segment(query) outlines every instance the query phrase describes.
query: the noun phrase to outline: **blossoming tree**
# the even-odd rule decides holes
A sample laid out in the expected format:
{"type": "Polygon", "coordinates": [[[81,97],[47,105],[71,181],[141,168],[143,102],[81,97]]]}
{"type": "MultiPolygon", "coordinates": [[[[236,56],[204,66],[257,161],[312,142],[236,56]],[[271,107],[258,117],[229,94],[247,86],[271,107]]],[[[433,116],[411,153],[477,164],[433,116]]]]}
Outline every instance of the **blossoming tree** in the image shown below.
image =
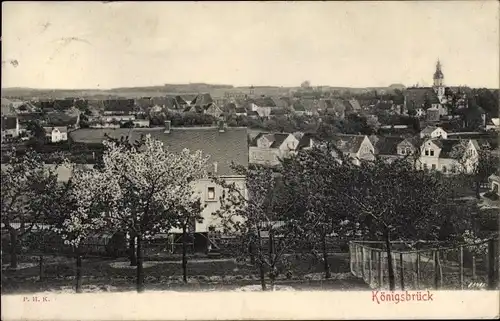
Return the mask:
{"type": "Polygon", "coordinates": [[[159,233],[167,233],[178,224],[177,211],[179,207],[189,207],[196,196],[193,185],[197,180],[207,175],[205,169],[208,158],[199,151],[192,153],[186,149],[179,153],[172,152],[160,141],[154,139],[147,135],[140,147],[129,147],[110,141],[104,141],[106,149],[103,156],[103,165],[101,171],[94,174],[98,176],[102,175],[117,186],[116,194],[120,196],[114,211],[110,211],[104,218],[109,228],[132,231],[136,238],[137,268],[137,292],[143,291],[143,241],[159,233]]]}
{"type": "Polygon", "coordinates": [[[56,232],[60,234],[65,244],[72,246],[75,255],[76,263],[76,292],[79,293],[81,289],[82,251],[86,239],[94,234],[105,230],[109,230],[108,217],[115,217],[123,196],[120,189],[111,173],[82,167],[67,162],[63,165],[68,168],[72,174],[69,181],[59,186],[57,190],[59,202],[54,204],[53,215],[50,222],[56,232]]]}
{"type": "Polygon", "coordinates": [[[289,265],[285,254],[297,245],[301,233],[296,229],[301,228],[293,218],[289,219],[285,214],[293,207],[294,201],[286,197],[282,192],[279,174],[270,168],[259,166],[248,168],[241,166],[233,165],[234,171],[240,175],[245,175],[245,190],[234,183],[229,184],[222,180],[213,178],[223,189],[223,193],[220,199],[221,207],[215,214],[220,219],[226,233],[234,236],[242,246],[237,255],[241,258],[246,258],[248,254],[258,267],[263,291],[267,290],[265,274],[267,270],[270,281],[271,289],[274,289],[275,280],[289,265]]]}
{"type": "Polygon", "coordinates": [[[20,156],[15,155],[15,152],[10,153],[8,163],[2,165],[1,178],[2,185],[1,202],[1,222],[8,231],[10,239],[10,264],[11,268],[17,268],[17,259],[19,239],[32,231],[34,227],[41,223],[51,210],[51,208],[54,203],[54,191],[57,185],[57,174],[54,167],[50,168],[46,166],[39,154],[33,151],[28,151],[20,156]]]}

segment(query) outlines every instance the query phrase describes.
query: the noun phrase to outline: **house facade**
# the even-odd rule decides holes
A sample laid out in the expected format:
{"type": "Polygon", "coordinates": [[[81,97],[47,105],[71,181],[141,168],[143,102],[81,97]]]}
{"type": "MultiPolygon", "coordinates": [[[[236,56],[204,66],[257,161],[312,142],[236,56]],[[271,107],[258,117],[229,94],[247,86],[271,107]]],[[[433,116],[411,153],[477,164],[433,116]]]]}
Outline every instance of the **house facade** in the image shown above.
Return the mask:
{"type": "Polygon", "coordinates": [[[67,127],[63,126],[60,126],[56,127],[44,127],[45,135],[47,140],[52,143],[55,143],[68,140],[68,131],[67,127]]]}
{"type": "Polygon", "coordinates": [[[416,164],[416,168],[420,170],[432,170],[439,171],[445,174],[453,174],[463,170],[468,173],[472,172],[478,161],[478,156],[479,146],[475,140],[466,140],[468,141],[451,139],[426,139],[420,147],[420,156],[416,164]],[[460,147],[461,143],[464,147],[460,147]]]}
{"type": "Polygon", "coordinates": [[[280,164],[280,159],[286,158],[293,154],[297,149],[299,141],[293,134],[285,133],[259,133],[252,141],[251,145],[249,147],[249,163],[270,166],[276,166],[280,164]]]}
{"type": "Polygon", "coordinates": [[[350,158],[354,164],[359,165],[363,159],[364,160],[370,161],[375,159],[375,148],[373,144],[370,140],[368,136],[364,135],[337,135],[331,139],[336,147],[342,152],[350,158]]]}
{"type": "Polygon", "coordinates": [[[447,139],[447,132],[442,128],[440,127],[430,126],[425,127],[420,133],[420,138],[438,138],[447,139]]]}

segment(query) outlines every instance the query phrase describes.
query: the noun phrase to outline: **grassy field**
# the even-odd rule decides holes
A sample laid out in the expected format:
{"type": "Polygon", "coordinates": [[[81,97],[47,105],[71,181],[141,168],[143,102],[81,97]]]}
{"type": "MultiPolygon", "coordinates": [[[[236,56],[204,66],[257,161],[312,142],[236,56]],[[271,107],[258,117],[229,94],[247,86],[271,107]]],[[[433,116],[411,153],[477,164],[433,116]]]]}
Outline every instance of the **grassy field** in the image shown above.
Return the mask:
{"type": "MultiPolygon", "coordinates": [[[[246,263],[238,263],[230,259],[211,260],[203,259],[193,259],[188,264],[188,284],[182,284],[182,269],[179,261],[145,261],[145,289],[154,290],[230,290],[247,285],[260,284],[256,267],[246,263]]],[[[39,279],[39,268],[36,264],[36,257],[22,257],[21,263],[31,261],[31,266],[13,271],[5,269],[2,274],[2,293],[24,293],[44,291],[57,291],[63,289],[70,289],[74,286],[75,262],[72,258],[44,257],[43,278],[39,279]]],[[[293,275],[288,278],[281,276],[276,284],[289,285],[298,290],[325,289],[333,290],[364,289],[368,288],[361,279],[357,279],[350,275],[348,254],[333,254],[329,261],[331,267],[332,279],[324,280],[322,263],[304,259],[290,259],[292,267],[293,275]]],[[[129,267],[127,260],[95,259],[84,259],[82,269],[83,287],[97,289],[103,291],[126,291],[134,289],[136,271],[134,267],[129,267]]]]}

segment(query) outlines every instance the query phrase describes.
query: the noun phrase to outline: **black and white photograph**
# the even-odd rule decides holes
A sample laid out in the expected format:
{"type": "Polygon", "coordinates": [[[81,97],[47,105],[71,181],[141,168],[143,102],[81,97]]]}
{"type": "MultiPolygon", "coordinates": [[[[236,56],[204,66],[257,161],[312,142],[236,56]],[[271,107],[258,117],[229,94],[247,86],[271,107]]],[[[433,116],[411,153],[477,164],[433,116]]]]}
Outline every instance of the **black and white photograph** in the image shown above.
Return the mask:
{"type": "Polygon", "coordinates": [[[3,320],[198,319],[205,317],[195,294],[218,301],[207,308],[209,319],[287,319],[297,315],[276,313],[302,308],[301,318],[319,318],[320,305],[323,319],[408,318],[414,310],[420,318],[459,317],[467,311],[483,318],[499,316],[500,120],[499,2],[483,1],[236,1],[120,2],[8,1],[2,3],[1,170],[1,291],[3,320]],[[111,305],[102,308],[102,317],[78,315],[92,309],[78,301],[81,297],[98,302],[104,295],[111,305]],[[220,298],[260,294],[269,299],[233,301],[220,298]],[[304,295],[299,304],[292,301],[269,302],[281,295],[304,295]],[[461,295],[489,299],[469,301],[470,309],[457,299],[461,295]],[[328,310],[328,294],[336,295],[336,311],[328,310]],[[175,305],[168,295],[180,296],[186,303],[175,305]],[[409,314],[384,314],[392,308],[409,314]],[[304,299],[319,292],[325,299],[304,299]],[[149,294],[162,295],[162,299],[143,299],[149,294]],[[130,296],[130,304],[112,299],[130,296]]]}

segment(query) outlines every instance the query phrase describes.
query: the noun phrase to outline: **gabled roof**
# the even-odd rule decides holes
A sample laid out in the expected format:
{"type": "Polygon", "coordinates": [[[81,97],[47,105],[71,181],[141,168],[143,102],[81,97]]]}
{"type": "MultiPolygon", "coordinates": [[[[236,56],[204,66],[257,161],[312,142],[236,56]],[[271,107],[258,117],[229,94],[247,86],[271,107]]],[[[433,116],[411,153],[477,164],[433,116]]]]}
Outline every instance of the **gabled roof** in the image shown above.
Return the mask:
{"type": "Polygon", "coordinates": [[[274,140],[270,147],[271,148],[279,148],[282,144],[291,134],[285,133],[275,133],[274,135],[273,133],[274,139],[274,140]]]}
{"type": "Polygon", "coordinates": [[[436,126],[428,126],[424,128],[421,132],[421,133],[426,134],[430,134],[435,131],[435,130],[439,128],[436,126]]]}
{"type": "Polygon", "coordinates": [[[339,134],[334,136],[330,139],[340,151],[348,153],[356,153],[359,151],[360,147],[366,136],[362,135],[355,135],[339,134]]]}
{"type": "Polygon", "coordinates": [[[210,94],[208,93],[203,93],[205,94],[200,94],[193,100],[191,104],[196,106],[200,106],[203,107],[211,103],[213,103],[213,100],[210,94]]]}
{"type": "Polygon", "coordinates": [[[175,99],[177,103],[178,104],[182,106],[188,105],[190,103],[187,101],[182,96],[178,95],[174,97],[176,98],[175,99]]]}
{"type": "Polygon", "coordinates": [[[134,99],[114,99],[112,100],[106,100],[102,103],[104,103],[104,110],[106,111],[123,112],[130,112],[135,110],[135,103],[134,99]]]}
{"type": "Polygon", "coordinates": [[[50,127],[43,127],[44,130],[46,134],[51,134],[54,129],[56,129],[60,131],[62,133],[67,133],[68,131],[66,126],[56,126],[52,127],[48,126],[50,127]]]}
{"type": "Polygon", "coordinates": [[[181,152],[185,147],[192,152],[200,150],[206,155],[211,155],[208,164],[208,169],[212,171],[214,162],[217,162],[219,175],[232,175],[236,174],[230,168],[231,161],[244,166],[248,166],[248,151],[247,128],[228,127],[222,133],[215,127],[178,128],[172,127],[170,133],[164,133],[164,128],[96,129],[79,129],[70,133],[71,138],[76,142],[87,143],[101,143],[105,138],[105,133],[114,138],[120,138],[124,136],[128,136],[130,141],[134,141],[144,135],[150,134],[152,138],[162,141],[169,150],[173,152],[181,152]]]}
{"type": "Polygon", "coordinates": [[[222,111],[218,105],[214,103],[210,103],[202,107],[206,110],[211,109],[209,108],[214,108],[214,109],[222,111]]]}
{"type": "Polygon", "coordinates": [[[382,155],[396,155],[397,153],[397,147],[404,139],[405,138],[397,137],[383,136],[378,139],[374,145],[375,149],[375,153],[382,155]]]}
{"type": "Polygon", "coordinates": [[[171,97],[161,96],[151,97],[151,102],[153,106],[157,105],[161,107],[165,106],[166,108],[167,106],[167,105],[172,99],[171,97]]]}
{"type": "Polygon", "coordinates": [[[178,96],[180,97],[186,102],[190,104],[192,104],[195,99],[197,98],[198,94],[182,94],[178,96]]]}
{"type": "Polygon", "coordinates": [[[311,141],[316,137],[314,134],[310,133],[304,133],[304,134],[299,141],[298,146],[297,144],[297,149],[301,149],[307,147],[308,147],[311,145],[311,141]]]}
{"type": "Polygon", "coordinates": [[[423,139],[418,136],[414,136],[412,137],[408,137],[403,139],[398,145],[404,142],[406,142],[410,144],[415,148],[419,148],[425,140],[426,139],[423,139]]]}
{"type": "Polygon", "coordinates": [[[251,99],[249,101],[260,107],[277,107],[275,102],[274,101],[271,97],[259,97],[261,98],[251,99]]]}
{"type": "MultiPolygon", "coordinates": [[[[437,146],[441,149],[441,151],[439,155],[439,158],[451,158],[452,156],[452,152],[455,146],[463,142],[463,140],[455,139],[432,139],[431,141],[437,146]]],[[[455,155],[458,156],[460,155],[455,155]]]]}
{"type": "Polygon", "coordinates": [[[253,139],[250,144],[252,146],[257,146],[257,142],[260,138],[264,137],[269,141],[271,142],[270,148],[279,148],[284,141],[292,134],[286,133],[272,133],[260,132],[260,133],[256,135],[253,139]]]}
{"type": "Polygon", "coordinates": [[[7,116],[3,116],[1,122],[1,129],[2,131],[7,130],[16,129],[17,125],[17,117],[7,116]]]}

